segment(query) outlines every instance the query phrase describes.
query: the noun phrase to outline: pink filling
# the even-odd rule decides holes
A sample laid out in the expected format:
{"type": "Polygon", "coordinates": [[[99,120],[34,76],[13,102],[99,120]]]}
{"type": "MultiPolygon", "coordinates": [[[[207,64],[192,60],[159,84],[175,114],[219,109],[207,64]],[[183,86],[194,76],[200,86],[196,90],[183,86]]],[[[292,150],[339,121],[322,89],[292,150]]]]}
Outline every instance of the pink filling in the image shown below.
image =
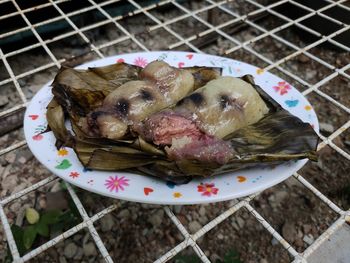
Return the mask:
{"type": "Polygon", "coordinates": [[[180,148],[176,148],[172,147],[166,149],[169,157],[174,160],[189,159],[193,159],[198,160],[202,162],[213,162],[221,164],[227,163],[232,156],[233,158],[233,151],[232,147],[230,143],[220,139],[205,134],[198,139],[191,142],[187,144],[180,148]]]}
{"type": "Polygon", "coordinates": [[[144,135],[148,140],[152,140],[156,145],[171,145],[173,139],[180,139],[186,137],[190,139],[188,143],[179,147],[177,146],[165,147],[169,157],[174,160],[189,159],[193,159],[205,162],[213,162],[221,164],[227,163],[232,156],[234,152],[230,143],[212,136],[208,135],[200,130],[199,129],[194,122],[177,113],[171,112],[162,112],[154,115],[146,121],[143,131],[144,135]]]}
{"type": "Polygon", "coordinates": [[[164,113],[160,113],[153,116],[147,121],[146,129],[149,128],[149,129],[146,133],[150,132],[149,136],[155,144],[160,145],[171,145],[173,139],[178,139],[186,136],[195,140],[197,140],[204,135],[191,120],[189,120],[180,115],[171,112],[166,112],[164,113]]]}

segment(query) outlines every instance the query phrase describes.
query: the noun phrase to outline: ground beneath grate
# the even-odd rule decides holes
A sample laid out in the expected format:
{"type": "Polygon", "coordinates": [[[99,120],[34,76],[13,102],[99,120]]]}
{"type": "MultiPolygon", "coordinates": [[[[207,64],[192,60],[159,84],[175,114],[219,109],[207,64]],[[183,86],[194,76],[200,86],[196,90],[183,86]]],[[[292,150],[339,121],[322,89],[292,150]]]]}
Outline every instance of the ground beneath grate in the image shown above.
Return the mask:
{"type": "MultiPolygon", "coordinates": [[[[166,216],[161,207],[124,202],[120,202],[120,208],[98,221],[96,227],[109,253],[116,262],[152,262],[184,239],[166,216]]],[[[299,253],[312,243],[338,216],[293,177],[284,182],[265,191],[251,203],[257,210],[299,253]]],[[[208,257],[214,262],[223,262],[228,255],[238,253],[242,262],[288,262],[292,259],[276,240],[245,209],[241,209],[230,218],[208,233],[198,243],[208,257]]],[[[343,209],[350,209],[350,180],[347,175],[350,168],[350,162],[328,146],[320,151],[320,160],[316,163],[308,163],[299,173],[343,209]]],[[[21,190],[49,176],[49,172],[35,160],[27,148],[22,148],[0,157],[0,198],[21,190]]],[[[58,206],[62,209],[68,209],[69,200],[66,190],[56,181],[22,199],[11,203],[4,208],[11,224],[23,225],[24,211],[25,207],[35,207],[38,211],[58,206]]],[[[86,231],[80,231],[69,239],[59,243],[32,261],[59,262],[89,262],[102,261],[93,242],[86,231]]],[[[175,213],[188,230],[193,233],[235,203],[231,201],[216,204],[172,207],[175,213]]],[[[338,107],[331,104],[315,92],[306,96],[315,108],[321,124],[321,133],[327,136],[350,120],[348,114],[338,107]]],[[[304,55],[299,56],[280,66],[312,84],[316,83],[331,74],[329,69],[304,55]]],[[[57,72],[55,67],[18,80],[28,100],[57,72]]],[[[346,106],[350,108],[349,81],[341,77],[337,77],[319,89],[346,106]]],[[[250,47],[274,61],[291,52],[292,50],[276,40],[265,38],[250,47]]],[[[165,49],[176,40],[163,29],[152,33],[142,32],[136,36],[147,48],[154,50],[165,49]]],[[[22,63],[30,60],[36,65],[42,65],[48,61],[43,52],[28,52],[12,58],[9,63],[16,74],[35,68],[31,63],[22,63]]],[[[79,41],[75,42],[68,40],[49,47],[58,58],[67,58],[89,52],[87,47],[82,48],[79,41]]],[[[89,214],[94,214],[116,201],[76,189],[89,214]]],[[[314,55],[337,67],[341,67],[350,61],[350,54],[325,49],[318,47],[309,51],[314,55]]],[[[19,104],[19,99],[15,94],[13,85],[9,84],[0,88],[0,111],[7,109],[19,104]]],[[[121,33],[110,25],[91,33],[91,41],[97,45],[120,37],[121,33]]],[[[219,55],[223,55],[225,50],[235,45],[217,35],[214,42],[211,41],[201,48],[203,52],[219,55]]],[[[140,47],[130,41],[125,41],[117,45],[102,49],[105,56],[126,52],[140,51],[140,47]]],[[[240,49],[227,56],[262,67],[266,66],[265,62],[245,50],[240,49]]],[[[0,137],[0,145],[7,147],[24,138],[22,128],[0,137]]],[[[191,20],[172,26],[179,32],[194,33],[198,31],[198,22],[191,20]]],[[[299,47],[307,45],[293,29],[287,29],[279,34],[299,47]]],[[[346,131],[333,142],[350,154],[350,132],[346,131]]],[[[255,29],[249,27],[234,36],[244,42],[260,33],[255,29]]],[[[182,14],[177,10],[152,13],[164,21],[182,14]]],[[[271,71],[287,80],[302,92],[307,88],[297,82],[277,69],[271,71]]],[[[278,26],[280,21],[274,17],[269,17],[259,25],[268,29],[278,26]]],[[[6,256],[5,235],[0,227],[0,260],[6,256]]],[[[130,31],[138,27],[143,16],[124,21],[130,31]]],[[[177,261],[190,260],[195,253],[188,248],[177,257],[177,261]]],[[[73,64],[96,58],[96,55],[86,54],[73,64]]],[[[8,77],[5,69],[0,64],[0,80],[8,77]]],[[[34,246],[40,245],[45,239],[37,241],[34,246]]]]}

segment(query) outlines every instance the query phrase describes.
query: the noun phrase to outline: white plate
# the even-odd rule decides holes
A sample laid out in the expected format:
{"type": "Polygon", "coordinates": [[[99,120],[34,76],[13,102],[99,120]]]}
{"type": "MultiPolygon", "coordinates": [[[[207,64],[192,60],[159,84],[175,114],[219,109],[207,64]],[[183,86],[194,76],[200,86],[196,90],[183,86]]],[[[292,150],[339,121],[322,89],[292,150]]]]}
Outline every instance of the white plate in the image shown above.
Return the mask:
{"type": "MultiPolygon", "coordinates": [[[[24,132],[29,147],[37,159],[51,171],[58,176],[74,185],[99,194],[115,198],[138,202],[158,204],[195,204],[222,201],[245,196],[268,188],[286,179],[303,166],[307,160],[286,163],[273,168],[257,169],[249,169],[205,179],[195,179],[184,185],[176,185],[150,177],[122,172],[87,171],[83,167],[72,149],[68,148],[57,150],[54,145],[55,138],[52,132],[40,134],[47,127],[46,112],[46,107],[52,97],[50,83],[43,87],[34,97],[27,109],[24,121],[24,132]]],[[[176,67],[199,66],[214,66],[223,68],[223,75],[240,76],[247,74],[252,74],[257,84],[261,86],[265,91],[285,108],[305,122],[309,122],[317,132],[319,128],[317,117],[309,102],[292,86],[280,78],[251,65],[231,59],[209,55],[184,52],[145,52],[119,55],[87,63],[78,67],[83,69],[89,67],[97,67],[115,63],[119,61],[144,66],[153,60],[160,59],[176,67]]]]}

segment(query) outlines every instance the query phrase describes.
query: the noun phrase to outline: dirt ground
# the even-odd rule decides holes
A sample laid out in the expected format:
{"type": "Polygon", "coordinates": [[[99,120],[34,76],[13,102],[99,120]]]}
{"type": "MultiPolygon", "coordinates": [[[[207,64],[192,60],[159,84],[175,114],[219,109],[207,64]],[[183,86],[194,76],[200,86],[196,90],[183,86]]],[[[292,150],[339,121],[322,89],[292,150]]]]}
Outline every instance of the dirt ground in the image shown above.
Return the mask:
{"type": "MultiPolygon", "coordinates": [[[[121,206],[100,220],[95,225],[109,253],[116,262],[152,262],[184,239],[160,206],[148,205],[114,200],[76,189],[78,195],[87,211],[91,215],[116,202],[121,206]]],[[[337,214],[333,211],[293,177],[264,191],[250,203],[298,252],[302,252],[337,219],[337,214]]],[[[238,211],[197,242],[212,262],[223,262],[226,254],[231,251],[238,252],[241,262],[253,263],[280,262],[289,262],[293,260],[287,252],[245,208],[238,211]]],[[[319,162],[308,163],[299,173],[341,208],[345,210],[350,209],[350,161],[327,145],[319,151],[319,162]]],[[[32,155],[26,146],[0,157],[0,198],[19,191],[51,175],[32,155]]],[[[31,262],[104,262],[86,230],[82,230],[35,258],[31,262]]],[[[39,210],[54,206],[67,207],[69,196],[58,180],[6,206],[5,212],[11,224],[23,224],[24,211],[26,207],[34,207],[39,210]]],[[[178,40],[163,28],[149,33],[146,29],[154,25],[153,21],[142,14],[119,21],[127,30],[136,34],[136,38],[150,50],[164,50],[178,40]]],[[[234,204],[235,200],[207,205],[177,206],[170,207],[190,232],[194,232],[234,204]]],[[[350,120],[347,112],[323,98],[314,91],[306,96],[315,109],[319,119],[322,135],[328,136],[350,120]]],[[[205,53],[226,56],[261,67],[267,66],[266,62],[253,55],[246,49],[240,49],[232,53],[225,55],[226,50],[236,45],[215,32],[209,39],[202,37],[192,41],[205,53]]],[[[300,55],[279,65],[311,84],[315,84],[335,71],[304,55],[300,55]]],[[[68,59],[75,56],[81,56],[71,62],[77,64],[97,58],[81,40],[78,35],[48,45],[56,57],[68,59]]],[[[16,75],[50,62],[50,58],[40,48],[10,58],[8,62],[16,75]]],[[[287,46],[269,36],[247,46],[275,62],[293,52],[293,48],[287,46]]],[[[318,89],[344,105],[350,107],[349,79],[339,75],[318,89]]],[[[18,80],[27,98],[33,97],[38,90],[56,74],[57,68],[53,67],[18,80]]],[[[325,48],[323,45],[312,48],[309,52],[337,68],[345,66],[350,60],[350,53],[325,48]]],[[[94,45],[99,45],[122,36],[122,32],[112,24],[108,24],[96,30],[90,30],[87,34],[94,45]]],[[[208,28],[193,18],[187,18],[169,26],[184,38],[204,31],[208,28]]],[[[0,98],[6,102],[0,106],[0,112],[19,104],[19,98],[14,91],[14,84],[5,84],[0,89],[0,98]]],[[[133,52],[142,50],[134,42],[128,40],[100,50],[106,56],[126,52],[133,52]]],[[[295,28],[291,27],[275,33],[299,47],[308,46],[307,39],[295,28]]],[[[244,42],[262,33],[246,24],[238,31],[224,26],[230,36],[244,42]]],[[[19,128],[0,137],[1,149],[23,140],[23,129],[19,128]]],[[[279,17],[267,15],[255,23],[269,31],[285,23],[279,17]]],[[[237,13],[243,14],[256,9],[253,5],[243,1],[234,1],[224,6],[237,13]]],[[[149,11],[160,20],[165,21],[183,14],[178,8],[149,11]]],[[[332,141],[350,155],[350,133],[349,128],[332,141]]],[[[304,91],[307,87],[275,68],[271,72],[286,80],[299,90],[304,91]]],[[[0,261],[7,254],[5,234],[0,226],[0,261]]],[[[181,262],[181,255],[188,259],[194,252],[190,247],[169,262],[181,262]]],[[[194,11],[206,5],[204,0],[190,4],[183,4],[194,11]]],[[[227,22],[230,17],[217,10],[221,20],[211,20],[213,24],[227,22]]],[[[9,77],[5,68],[0,62],[0,81],[9,77]]],[[[208,19],[208,12],[202,12],[199,16],[204,19],[208,19]]],[[[191,50],[183,45],[174,49],[191,50]]],[[[258,1],[264,4],[272,1],[258,1]]],[[[39,240],[35,246],[46,240],[39,240]]]]}

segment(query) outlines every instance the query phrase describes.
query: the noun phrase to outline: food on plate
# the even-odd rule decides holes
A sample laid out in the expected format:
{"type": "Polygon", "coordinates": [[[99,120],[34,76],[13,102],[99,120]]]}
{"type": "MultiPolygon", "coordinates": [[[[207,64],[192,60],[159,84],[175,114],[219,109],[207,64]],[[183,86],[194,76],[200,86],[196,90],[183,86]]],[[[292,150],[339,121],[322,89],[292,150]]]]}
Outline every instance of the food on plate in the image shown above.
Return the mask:
{"type": "MultiPolygon", "coordinates": [[[[313,128],[285,110],[258,86],[254,82],[252,76],[246,75],[239,78],[229,77],[220,77],[220,71],[216,68],[197,67],[177,69],[161,61],[153,61],[143,69],[125,64],[123,74],[113,74],[113,65],[102,68],[94,68],[93,72],[100,72],[113,87],[94,89],[106,91],[103,96],[95,97],[94,105],[85,105],[89,99],[85,98],[75,107],[67,92],[78,94],[74,99],[95,94],[90,87],[87,92],[79,93],[79,81],[64,80],[66,84],[74,87],[65,88],[63,94],[58,94],[64,88],[54,88],[62,84],[56,76],[53,89],[54,98],[49,105],[47,113],[48,123],[57,140],[56,147],[64,145],[73,148],[84,167],[102,170],[124,170],[158,177],[180,183],[197,176],[212,176],[249,167],[279,164],[286,161],[308,158],[312,160],[317,160],[316,151],[318,137],[313,128]],[[71,121],[73,133],[64,126],[65,117],[71,121]]],[[[82,80],[84,89],[89,81],[82,80]]],[[[88,77],[92,76],[89,69],[85,72],[88,77]]]]}
{"type": "Polygon", "coordinates": [[[52,92],[54,95],[56,100],[63,106],[69,110],[72,108],[78,111],[78,113],[82,115],[86,114],[91,110],[101,106],[103,100],[107,95],[126,82],[137,79],[138,75],[142,68],[124,63],[118,63],[98,68],[91,67],[86,70],[82,70],[70,68],[62,67],[56,76],[52,85],[52,92]]]}
{"type": "Polygon", "coordinates": [[[156,61],[151,63],[144,69],[140,67],[123,63],[119,63],[102,67],[93,67],[83,70],[68,68],[62,68],[56,76],[52,85],[52,91],[54,97],[48,108],[47,117],[52,126],[59,127],[60,132],[53,130],[57,140],[56,146],[64,145],[72,146],[72,134],[65,129],[64,122],[57,122],[59,116],[63,110],[70,120],[75,134],[78,138],[119,139],[127,133],[131,124],[135,121],[141,120],[153,112],[169,106],[195,89],[220,76],[222,68],[208,67],[194,67],[179,69],[169,66],[166,62],[156,61]],[[57,137],[64,134],[67,136],[57,137]]]}
{"type": "Polygon", "coordinates": [[[265,103],[253,86],[241,79],[230,77],[222,77],[211,81],[204,86],[179,101],[176,106],[170,110],[166,110],[153,115],[144,122],[142,126],[146,133],[146,137],[151,139],[156,144],[168,144],[172,140],[182,138],[187,132],[189,137],[198,136],[203,133],[220,138],[222,138],[238,129],[256,122],[262,118],[269,110],[265,103]]]}
{"type": "Polygon", "coordinates": [[[162,61],[154,61],[147,65],[139,74],[139,80],[130,81],[123,84],[108,95],[103,101],[102,107],[98,108],[89,114],[87,120],[88,126],[93,133],[105,138],[114,139],[119,139],[128,133],[128,127],[133,124],[141,121],[151,114],[172,105],[192,91],[194,87],[194,76],[188,71],[175,68],[162,61]]]}

